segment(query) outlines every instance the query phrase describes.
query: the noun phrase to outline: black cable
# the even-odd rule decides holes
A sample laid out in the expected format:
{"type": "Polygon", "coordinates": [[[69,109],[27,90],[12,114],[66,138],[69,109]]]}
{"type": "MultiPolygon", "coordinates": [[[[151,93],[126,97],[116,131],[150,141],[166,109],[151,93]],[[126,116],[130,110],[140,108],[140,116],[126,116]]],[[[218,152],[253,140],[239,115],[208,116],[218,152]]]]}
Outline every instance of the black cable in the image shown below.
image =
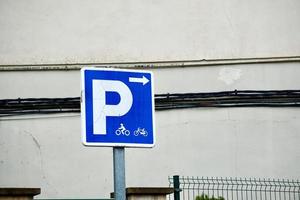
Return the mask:
{"type": "MultiPolygon", "coordinates": [[[[185,108],[208,107],[286,107],[300,107],[300,90],[235,90],[233,91],[212,92],[200,93],[187,93],[159,94],[155,95],[155,109],[158,110],[181,109],[185,108]]],[[[4,99],[0,100],[0,117],[33,114],[69,113],[80,112],[80,97],[69,97],[67,98],[30,98],[4,99]]]]}

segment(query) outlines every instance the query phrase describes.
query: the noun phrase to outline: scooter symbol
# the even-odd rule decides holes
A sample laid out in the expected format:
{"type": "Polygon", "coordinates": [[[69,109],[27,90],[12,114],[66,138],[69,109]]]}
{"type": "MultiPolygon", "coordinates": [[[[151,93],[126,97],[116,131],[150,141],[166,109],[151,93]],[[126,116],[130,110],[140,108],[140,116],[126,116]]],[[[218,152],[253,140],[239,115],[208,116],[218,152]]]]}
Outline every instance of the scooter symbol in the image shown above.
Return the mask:
{"type": "Polygon", "coordinates": [[[124,123],[121,123],[119,128],[115,131],[115,134],[119,136],[119,135],[123,134],[121,135],[129,136],[130,135],[130,131],[126,129],[124,125],[122,124],[124,123]]]}

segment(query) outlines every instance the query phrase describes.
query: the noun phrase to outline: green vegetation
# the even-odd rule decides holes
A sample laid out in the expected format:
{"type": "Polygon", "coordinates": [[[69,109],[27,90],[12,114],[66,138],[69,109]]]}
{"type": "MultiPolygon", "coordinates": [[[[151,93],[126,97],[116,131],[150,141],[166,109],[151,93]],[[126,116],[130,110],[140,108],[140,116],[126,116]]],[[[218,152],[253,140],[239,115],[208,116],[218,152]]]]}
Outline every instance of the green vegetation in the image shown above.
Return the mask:
{"type": "Polygon", "coordinates": [[[222,197],[217,197],[219,198],[213,197],[215,196],[210,197],[207,195],[203,194],[200,196],[196,196],[195,200],[226,200],[222,197]]]}

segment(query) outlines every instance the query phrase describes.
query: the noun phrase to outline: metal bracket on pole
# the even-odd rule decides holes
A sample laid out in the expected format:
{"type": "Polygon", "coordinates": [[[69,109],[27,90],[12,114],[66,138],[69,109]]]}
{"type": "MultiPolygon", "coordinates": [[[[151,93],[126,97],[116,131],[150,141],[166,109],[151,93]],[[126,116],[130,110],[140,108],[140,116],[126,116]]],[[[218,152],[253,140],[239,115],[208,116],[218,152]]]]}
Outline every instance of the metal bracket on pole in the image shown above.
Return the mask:
{"type": "Polygon", "coordinates": [[[123,147],[113,147],[113,159],[114,177],[114,194],[115,200],[126,200],[126,195],[125,172],[125,148],[123,147]]]}

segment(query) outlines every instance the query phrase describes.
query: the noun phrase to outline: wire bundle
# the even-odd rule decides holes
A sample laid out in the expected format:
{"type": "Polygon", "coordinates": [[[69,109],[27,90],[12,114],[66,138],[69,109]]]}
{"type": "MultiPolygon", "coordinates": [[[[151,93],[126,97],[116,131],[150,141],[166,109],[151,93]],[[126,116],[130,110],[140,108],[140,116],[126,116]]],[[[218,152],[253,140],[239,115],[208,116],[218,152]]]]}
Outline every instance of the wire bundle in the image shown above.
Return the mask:
{"type": "MultiPolygon", "coordinates": [[[[159,94],[155,95],[155,109],[159,110],[180,109],[184,108],[207,107],[282,107],[296,107],[300,106],[300,90],[274,90],[268,91],[246,90],[236,90],[232,91],[199,93],[185,93],[163,94],[159,94]]],[[[0,100],[0,117],[33,114],[69,113],[80,112],[80,97],[70,97],[68,98],[32,98],[4,99],[0,100]]]]}
{"type": "Polygon", "coordinates": [[[30,114],[46,114],[61,113],[65,113],[80,112],[80,98],[78,97],[73,97],[71,98],[28,98],[20,99],[22,98],[14,99],[4,99],[0,100],[0,117],[7,116],[23,115],[30,114]]]}
{"type": "Polygon", "coordinates": [[[174,94],[166,94],[156,95],[155,101],[157,110],[176,109],[183,108],[206,107],[260,107],[289,107],[300,106],[300,90],[277,90],[267,91],[245,90],[238,91],[237,89],[233,91],[216,92],[208,93],[196,93],[174,94]]]}

